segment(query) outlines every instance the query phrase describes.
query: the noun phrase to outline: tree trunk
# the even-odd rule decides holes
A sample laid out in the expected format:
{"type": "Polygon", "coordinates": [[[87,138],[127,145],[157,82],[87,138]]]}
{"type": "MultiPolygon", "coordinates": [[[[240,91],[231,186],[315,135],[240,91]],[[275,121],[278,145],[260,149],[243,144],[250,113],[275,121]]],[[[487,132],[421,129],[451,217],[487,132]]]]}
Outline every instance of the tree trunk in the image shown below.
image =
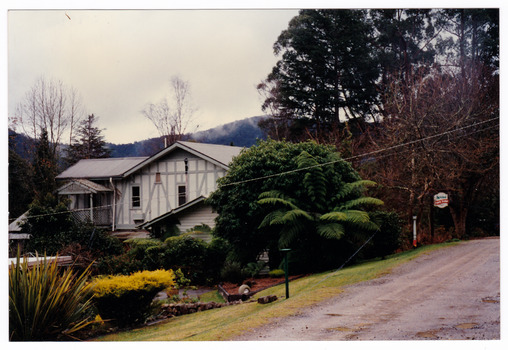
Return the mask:
{"type": "Polygon", "coordinates": [[[468,208],[461,205],[460,204],[459,208],[455,208],[452,206],[450,206],[450,212],[454,223],[455,229],[455,231],[457,238],[461,238],[465,237],[466,233],[466,223],[468,211],[468,208]]]}

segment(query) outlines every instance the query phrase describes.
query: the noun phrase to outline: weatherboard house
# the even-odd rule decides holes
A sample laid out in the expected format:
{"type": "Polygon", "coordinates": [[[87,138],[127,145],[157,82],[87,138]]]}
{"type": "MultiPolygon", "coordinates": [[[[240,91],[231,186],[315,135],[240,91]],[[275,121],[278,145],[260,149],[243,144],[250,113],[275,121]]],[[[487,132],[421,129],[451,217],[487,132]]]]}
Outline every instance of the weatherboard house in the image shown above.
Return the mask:
{"type": "Polygon", "coordinates": [[[195,226],[204,224],[213,227],[216,214],[204,201],[217,187],[217,180],[226,174],[230,162],[244,149],[238,147],[179,141],[149,157],[138,157],[91,159],[81,160],[57,176],[57,180],[63,183],[58,190],[58,194],[69,198],[69,208],[79,220],[91,222],[97,226],[110,227],[113,232],[124,233],[127,237],[148,231],[161,233],[176,225],[182,233],[195,226]]]}

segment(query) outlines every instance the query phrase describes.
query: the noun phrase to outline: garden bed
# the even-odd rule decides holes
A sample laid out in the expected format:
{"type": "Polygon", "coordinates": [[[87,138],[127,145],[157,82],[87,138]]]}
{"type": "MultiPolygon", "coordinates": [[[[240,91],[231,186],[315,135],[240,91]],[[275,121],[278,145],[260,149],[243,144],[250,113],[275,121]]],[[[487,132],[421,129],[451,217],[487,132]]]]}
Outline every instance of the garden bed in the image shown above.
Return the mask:
{"type": "MultiPolygon", "coordinates": [[[[247,294],[243,297],[244,300],[249,297],[250,297],[256,293],[268,288],[281,284],[285,282],[285,277],[279,277],[275,278],[269,277],[263,277],[261,278],[250,278],[246,280],[241,284],[228,282],[220,283],[218,287],[220,294],[224,297],[225,301],[231,302],[237,300],[242,300],[242,296],[239,292],[239,287],[243,284],[247,284],[251,286],[251,292],[247,294]]],[[[291,281],[295,279],[303,277],[305,275],[297,275],[295,276],[290,276],[289,279],[291,281]]]]}

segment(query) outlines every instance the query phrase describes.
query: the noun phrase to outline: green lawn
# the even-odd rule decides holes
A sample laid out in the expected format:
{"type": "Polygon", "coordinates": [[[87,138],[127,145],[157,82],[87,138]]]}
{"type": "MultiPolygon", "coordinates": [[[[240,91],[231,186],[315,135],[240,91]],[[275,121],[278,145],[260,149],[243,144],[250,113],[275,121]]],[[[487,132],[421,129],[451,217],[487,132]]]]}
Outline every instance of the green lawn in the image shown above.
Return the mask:
{"type": "MultiPolygon", "coordinates": [[[[155,325],[107,335],[96,339],[102,341],[184,341],[188,340],[203,341],[218,341],[229,340],[250,330],[268,323],[279,317],[283,317],[297,314],[301,308],[307,307],[334,296],[340,294],[344,286],[375,278],[388,273],[395,267],[429,251],[454,245],[458,243],[445,243],[443,244],[426,246],[417,249],[393,255],[384,260],[377,260],[366,262],[337,271],[327,272],[313,275],[290,282],[290,298],[285,300],[285,285],[281,285],[267,289],[257,294],[252,298],[268,295],[276,295],[280,298],[275,302],[263,305],[255,302],[226,307],[173,318],[155,325]]],[[[214,297],[213,292],[210,297],[214,297]]]]}

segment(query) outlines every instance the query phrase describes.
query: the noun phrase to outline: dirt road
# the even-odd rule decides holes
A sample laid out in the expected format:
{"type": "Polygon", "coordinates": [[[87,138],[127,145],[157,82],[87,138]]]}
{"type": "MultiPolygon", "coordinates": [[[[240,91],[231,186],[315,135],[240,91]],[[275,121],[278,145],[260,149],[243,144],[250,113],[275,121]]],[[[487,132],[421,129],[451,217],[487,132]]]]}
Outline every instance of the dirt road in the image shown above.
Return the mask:
{"type": "Polygon", "coordinates": [[[271,324],[236,339],[241,340],[398,340],[464,339],[500,339],[500,243],[499,238],[468,241],[452,247],[431,252],[397,268],[390,274],[377,279],[347,287],[340,295],[316,306],[302,311],[299,315],[278,320],[271,324]]]}

